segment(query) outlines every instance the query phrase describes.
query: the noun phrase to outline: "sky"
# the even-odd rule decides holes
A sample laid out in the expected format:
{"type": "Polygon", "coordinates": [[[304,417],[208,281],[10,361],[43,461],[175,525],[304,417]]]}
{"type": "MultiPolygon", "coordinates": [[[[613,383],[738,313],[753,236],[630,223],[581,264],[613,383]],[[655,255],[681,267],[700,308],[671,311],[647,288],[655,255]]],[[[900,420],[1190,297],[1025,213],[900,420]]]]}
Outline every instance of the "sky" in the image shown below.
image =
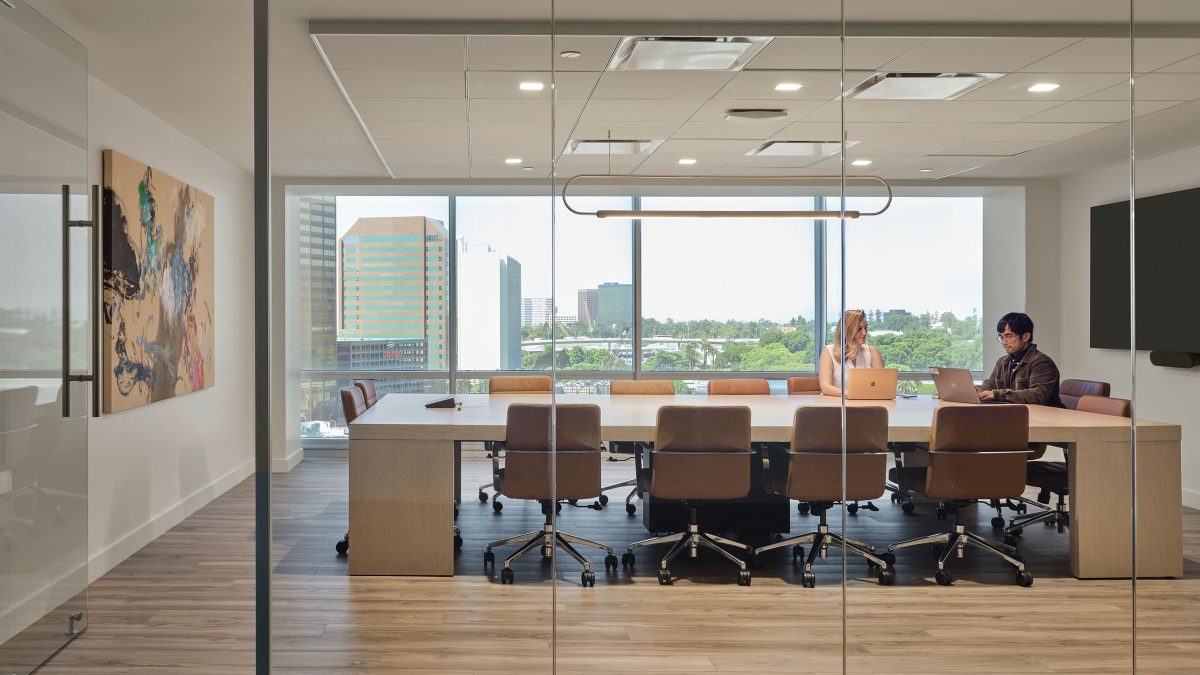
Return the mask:
{"type": "MultiPolygon", "coordinates": [[[[648,219],[643,222],[643,315],[657,319],[786,320],[797,315],[812,317],[814,301],[813,220],[715,219],[648,219]]],[[[978,198],[938,198],[906,197],[897,199],[883,216],[847,221],[847,306],[861,308],[953,311],[961,317],[982,308],[982,200],[978,198]]],[[[551,256],[550,208],[547,197],[459,197],[457,203],[457,235],[476,245],[488,244],[521,262],[523,297],[550,297],[554,278],[559,313],[576,314],[577,291],[604,282],[632,283],[632,221],[572,215],[559,205],[555,217],[555,256],[551,256]]],[[[449,222],[447,197],[338,197],[337,224],[339,238],[359,217],[421,215],[449,222]]],[[[643,209],[811,209],[811,198],[650,197],[643,199],[643,209]]],[[[838,307],[840,299],[838,222],[828,223],[828,306],[838,307]]],[[[573,198],[578,209],[630,208],[629,198],[573,198]]],[[[854,199],[851,208],[875,209],[875,199],[854,199]]]]}

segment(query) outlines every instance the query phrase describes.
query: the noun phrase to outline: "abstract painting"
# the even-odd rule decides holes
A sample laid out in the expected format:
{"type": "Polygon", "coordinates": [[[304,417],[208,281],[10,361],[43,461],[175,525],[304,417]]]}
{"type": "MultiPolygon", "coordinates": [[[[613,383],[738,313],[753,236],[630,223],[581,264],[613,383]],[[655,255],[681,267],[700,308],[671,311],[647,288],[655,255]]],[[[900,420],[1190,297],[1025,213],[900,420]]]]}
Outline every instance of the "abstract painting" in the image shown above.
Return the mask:
{"type": "Polygon", "coordinates": [[[208,388],[214,385],[214,200],[210,195],[114,150],[103,151],[103,204],[106,235],[103,241],[103,254],[104,412],[117,412],[208,388]]]}

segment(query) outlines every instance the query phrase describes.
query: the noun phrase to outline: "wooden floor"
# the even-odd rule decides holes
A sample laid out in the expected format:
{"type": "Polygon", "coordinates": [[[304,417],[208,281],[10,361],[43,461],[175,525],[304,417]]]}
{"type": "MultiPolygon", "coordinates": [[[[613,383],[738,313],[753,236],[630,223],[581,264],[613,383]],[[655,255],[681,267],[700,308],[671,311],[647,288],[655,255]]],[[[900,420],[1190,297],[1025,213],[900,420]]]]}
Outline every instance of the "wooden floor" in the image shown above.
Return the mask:
{"type": "MultiPolygon", "coordinates": [[[[558,673],[841,673],[844,636],[848,672],[929,673],[995,672],[1078,673],[1130,672],[1132,585],[1127,581],[1079,581],[1067,574],[1067,536],[1041,524],[1028,528],[1020,548],[1036,580],[1032,588],[1017,587],[1010,567],[975,550],[952,566],[957,582],[945,588],[932,582],[933,559],[925,549],[909,549],[898,557],[896,586],[880,587],[858,560],[847,564],[848,585],[843,595],[839,553],[820,563],[816,589],[804,589],[787,553],[778,552],[745,588],[735,585],[733,567],[708,555],[675,563],[676,585],[661,587],[653,574],[662,549],[641,549],[634,572],[604,573],[602,552],[587,552],[599,576],[595,588],[580,587],[578,566],[566,556],[558,557],[558,580],[536,552],[515,565],[516,585],[503,585],[481,564],[484,541],[540,528],[538,505],[508,500],[501,515],[473,499],[474,486],[488,479],[484,461],[464,461],[464,498],[459,522],[465,541],[453,578],[351,577],[333,549],[347,521],[347,466],[344,458],[308,458],[289,474],[274,476],[274,666],[278,673],[548,673],[556,660],[558,673]]],[[[90,628],[39,673],[232,673],[252,670],[254,644],[253,481],[249,478],[140,551],[90,587],[90,628]]],[[[1185,579],[1137,582],[1138,672],[1197,673],[1200,661],[1200,511],[1185,510],[1185,579]]],[[[880,545],[949,528],[925,506],[909,516],[883,499],[878,510],[847,517],[849,535],[880,545]]],[[[559,530],[602,541],[621,551],[628,542],[646,537],[639,517],[627,516],[615,491],[610,509],[563,508],[559,530]]],[[[965,517],[978,531],[990,537],[990,512],[971,510],[965,517]]],[[[627,463],[605,463],[606,479],[622,480],[633,468],[627,463]]],[[[793,513],[793,533],[815,530],[816,518],[793,513]]],[[[835,509],[830,518],[836,529],[842,515],[835,509]]]]}

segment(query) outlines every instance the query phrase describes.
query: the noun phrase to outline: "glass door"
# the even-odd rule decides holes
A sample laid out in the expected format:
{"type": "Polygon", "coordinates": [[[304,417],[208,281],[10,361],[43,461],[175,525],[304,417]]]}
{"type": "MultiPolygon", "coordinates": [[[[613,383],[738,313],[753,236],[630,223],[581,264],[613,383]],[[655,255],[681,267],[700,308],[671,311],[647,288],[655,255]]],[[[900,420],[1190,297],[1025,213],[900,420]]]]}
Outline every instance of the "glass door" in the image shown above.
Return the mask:
{"type": "Polygon", "coordinates": [[[87,50],[19,0],[0,6],[0,178],[0,322],[0,673],[30,673],[84,629],[87,623],[87,417],[90,402],[84,373],[88,372],[92,325],[89,298],[95,250],[83,223],[89,218],[87,192],[87,50]]]}

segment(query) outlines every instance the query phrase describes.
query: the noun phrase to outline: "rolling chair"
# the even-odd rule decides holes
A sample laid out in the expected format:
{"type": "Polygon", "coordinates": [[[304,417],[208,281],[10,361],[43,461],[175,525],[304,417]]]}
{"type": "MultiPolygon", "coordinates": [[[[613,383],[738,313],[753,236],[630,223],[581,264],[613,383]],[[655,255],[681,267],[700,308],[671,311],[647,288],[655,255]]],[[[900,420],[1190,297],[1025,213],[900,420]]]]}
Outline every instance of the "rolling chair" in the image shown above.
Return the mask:
{"type": "MultiPolygon", "coordinates": [[[[369,409],[364,396],[364,390],[356,381],[355,386],[340,389],[340,396],[347,426],[369,409]]],[[[348,530],[342,539],[335,543],[335,550],[339,556],[348,554],[350,546],[350,534],[348,530]]],[[[459,528],[454,526],[454,543],[455,549],[461,548],[463,541],[459,528]]]]}
{"type": "Polygon", "coordinates": [[[818,377],[814,376],[798,376],[787,378],[787,391],[788,395],[820,395],[821,391],[818,377]]]}
{"type": "MultiPolygon", "coordinates": [[[[609,454],[625,454],[632,455],[635,463],[635,478],[602,487],[598,503],[602,506],[607,505],[609,498],[603,493],[609,490],[625,487],[632,487],[625,500],[625,509],[628,515],[635,515],[637,508],[633,502],[634,496],[641,496],[642,487],[639,481],[642,474],[642,451],[653,447],[653,443],[623,441],[617,442],[609,441],[608,446],[609,454]]],[[[666,380],[613,380],[610,387],[610,394],[615,396],[634,395],[654,395],[673,396],[675,392],[673,382],[666,380]]],[[[610,461],[626,461],[616,460],[610,457],[610,461]]]]}
{"type": "Polygon", "coordinates": [[[501,584],[514,583],[511,562],[539,546],[544,557],[550,557],[555,547],[563,550],[583,566],[581,581],[584,587],[595,586],[595,573],[591,571],[589,562],[571,544],[577,544],[606,551],[605,569],[616,571],[617,560],[611,547],[555,530],[554,515],[558,501],[594,497],[600,489],[601,423],[600,407],[590,404],[555,405],[555,423],[554,482],[551,481],[550,404],[512,404],[507,408],[505,466],[498,474],[497,487],[507,497],[540,501],[545,520],[543,529],[495,541],[486,545],[484,556],[485,567],[496,563],[493,548],[514,543],[523,545],[504,560],[501,576],[501,584]]]}
{"type": "Polygon", "coordinates": [[[708,381],[708,395],[770,395],[769,382],[764,379],[719,379],[708,381]]]}
{"type": "Polygon", "coordinates": [[[939,406],[934,412],[928,466],[925,470],[924,496],[938,500],[942,509],[952,510],[955,515],[954,531],[917,538],[889,545],[889,552],[930,543],[938,557],[935,579],[939,585],[948,586],[954,581],[946,566],[952,555],[962,559],[967,543],[1006,561],[1017,569],[1016,582],[1023,587],[1032,586],[1033,580],[1013,546],[989,540],[967,530],[961,520],[960,509],[979,500],[1006,499],[1018,496],[1024,491],[1026,466],[1029,455],[1029,411],[1025,405],[999,405],[981,406],[939,406]]]}
{"type": "MultiPolygon", "coordinates": [[[[755,556],[780,548],[791,546],[793,561],[804,556],[803,543],[811,544],[802,575],[802,586],[809,588],[815,587],[816,578],[812,568],[817,557],[825,558],[829,545],[838,546],[867,560],[883,586],[894,583],[893,556],[890,552],[876,557],[873,546],[828,530],[827,509],[843,500],[841,485],[842,467],[841,407],[800,407],[795,411],[791,445],[787,455],[771,462],[765,488],[770,492],[806,502],[821,519],[816,531],[775,542],[755,549],[755,556]]],[[[876,499],[884,493],[888,452],[888,412],[882,405],[846,408],[846,476],[845,501],[876,499]]]]}
{"type": "MultiPolygon", "coordinates": [[[[1069,456],[1065,456],[1067,461],[1031,461],[1027,463],[1026,485],[1040,489],[1037,500],[1040,504],[1049,504],[1051,493],[1057,496],[1055,506],[1035,513],[1014,516],[1005,530],[1005,543],[1012,545],[1016,543],[1015,537],[1021,535],[1024,527],[1037,522],[1044,522],[1049,526],[1056,526],[1060,534],[1070,525],[1069,512],[1066,507],[1066,498],[1069,494],[1068,466],[1069,456]]],[[[1131,413],[1131,400],[1098,395],[1083,395],[1073,402],[1076,410],[1128,418],[1131,413]]]]}
{"type": "MultiPolygon", "coordinates": [[[[553,384],[552,379],[548,376],[498,376],[488,379],[488,394],[548,394],[552,392],[553,384]]],[[[481,503],[487,503],[489,498],[486,488],[495,488],[495,480],[500,467],[499,462],[504,450],[503,442],[487,441],[485,447],[487,457],[492,459],[493,471],[493,481],[479,486],[478,493],[478,498],[481,503]]],[[[492,503],[493,511],[499,513],[503,508],[503,504],[493,498],[492,503]]]]}
{"type": "Polygon", "coordinates": [[[363,395],[367,409],[372,407],[377,403],[378,398],[374,379],[357,379],[352,382],[355,387],[359,388],[363,395]]]}
{"type": "Polygon", "coordinates": [[[701,546],[713,551],[738,566],[738,585],[751,585],[751,574],[746,562],[723,549],[721,545],[733,547],[752,555],[752,546],[700,531],[697,508],[701,502],[744,498],[750,491],[751,446],[751,409],[744,406],[669,406],[658,408],[654,449],[651,453],[650,482],[649,494],[654,497],[682,501],[689,514],[687,531],[630,543],[622,557],[622,566],[632,569],[635,562],[633,549],[659,543],[675,543],[659,564],[658,579],[660,584],[669,585],[674,582],[668,565],[685,550],[695,559],[701,546]]]}
{"type": "Polygon", "coordinates": [[[1100,381],[1077,379],[1067,379],[1060,382],[1059,396],[1065,406],[1071,409],[1077,409],[1078,403],[1081,397],[1088,396],[1109,397],[1111,389],[1110,383],[1100,381]]]}

